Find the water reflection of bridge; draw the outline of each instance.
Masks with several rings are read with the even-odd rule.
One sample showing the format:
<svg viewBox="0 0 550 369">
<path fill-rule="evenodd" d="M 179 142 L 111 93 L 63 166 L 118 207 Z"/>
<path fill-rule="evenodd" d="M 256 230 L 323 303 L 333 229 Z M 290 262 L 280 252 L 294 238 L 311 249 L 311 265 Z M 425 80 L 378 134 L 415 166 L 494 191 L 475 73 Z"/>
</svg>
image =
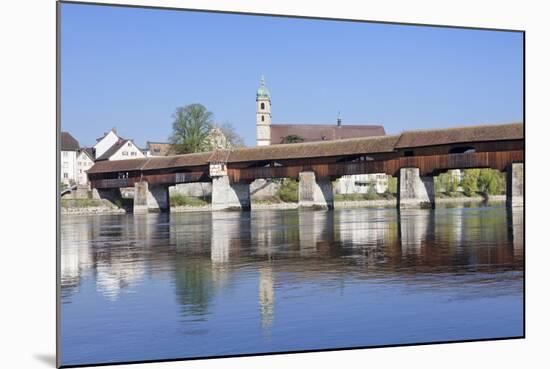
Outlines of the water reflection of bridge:
<svg viewBox="0 0 550 369">
<path fill-rule="evenodd" d="M 433 283 L 438 274 L 461 273 L 474 270 L 490 273 L 523 269 L 523 210 L 518 208 L 458 209 L 442 210 L 351 209 L 338 211 L 272 211 L 181 214 L 151 214 L 139 216 L 111 216 L 66 218 L 62 224 L 61 281 L 65 297 L 78 290 L 80 279 L 95 272 L 98 291 L 111 299 L 116 299 L 125 290 L 139 287 L 141 280 L 147 276 L 173 279 L 176 296 L 184 315 L 198 318 L 208 313 L 216 293 L 239 273 L 256 274 L 258 306 L 262 326 L 269 327 L 276 316 L 277 286 L 306 280 L 319 282 L 340 280 L 343 286 L 348 278 L 367 279 L 387 275 L 423 277 L 423 283 Z"/>
</svg>

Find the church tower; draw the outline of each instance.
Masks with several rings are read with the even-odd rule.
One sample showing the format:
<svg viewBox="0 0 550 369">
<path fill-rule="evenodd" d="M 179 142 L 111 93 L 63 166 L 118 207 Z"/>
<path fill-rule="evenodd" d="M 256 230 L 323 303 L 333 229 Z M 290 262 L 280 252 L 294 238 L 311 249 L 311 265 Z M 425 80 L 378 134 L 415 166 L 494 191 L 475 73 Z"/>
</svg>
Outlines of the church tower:
<svg viewBox="0 0 550 369">
<path fill-rule="evenodd" d="M 256 96 L 256 115 L 257 137 L 257 146 L 263 146 L 270 145 L 271 137 L 271 102 L 269 92 L 265 85 L 265 81 L 262 75 L 260 86 L 257 91 Z"/>
</svg>

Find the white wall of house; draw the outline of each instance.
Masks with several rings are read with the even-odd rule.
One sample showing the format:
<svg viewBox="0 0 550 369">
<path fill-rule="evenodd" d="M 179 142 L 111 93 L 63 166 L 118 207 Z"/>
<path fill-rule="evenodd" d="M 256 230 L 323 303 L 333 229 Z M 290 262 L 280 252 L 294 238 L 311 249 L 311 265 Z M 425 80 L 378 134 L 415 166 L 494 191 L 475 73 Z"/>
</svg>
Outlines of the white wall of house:
<svg viewBox="0 0 550 369">
<path fill-rule="evenodd" d="M 361 174 L 357 175 L 352 175 L 344 176 L 338 179 L 335 188 L 335 192 L 339 194 L 368 193 L 370 187 L 374 187 L 374 190 L 378 193 L 384 193 L 388 187 L 388 176 L 385 174 Z"/>
<path fill-rule="evenodd" d="M 81 151 L 77 156 L 76 163 L 77 177 L 76 182 L 80 185 L 84 185 L 88 183 L 88 179 L 87 176 L 86 171 L 92 167 L 94 163 L 91 159 L 85 152 Z"/>
<path fill-rule="evenodd" d="M 61 161 L 60 159 L 61 167 L 60 171 L 61 175 L 61 182 L 62 182 L 68 185 L 72 183 L 76 183 L 77 179 L 76 175 L 77 171 L 76 164 L 77 151 L 61 151 Z"/>
<path fill-rule="evenodd" d="M 109 132 L 100 140 L 94 145 L 95 153 L 96 158 L 98 158 L 116 143 L 119 139 L 119 138 L 112 129 L 110 132 Z"/>
<path fill-rule="evenodd" d="M 145 156 L 141 150 L 131 141 L 128 141 L 114 154 L 107 160 L 124 160 L 129 159 L 144 158 Z"/>
</svg>

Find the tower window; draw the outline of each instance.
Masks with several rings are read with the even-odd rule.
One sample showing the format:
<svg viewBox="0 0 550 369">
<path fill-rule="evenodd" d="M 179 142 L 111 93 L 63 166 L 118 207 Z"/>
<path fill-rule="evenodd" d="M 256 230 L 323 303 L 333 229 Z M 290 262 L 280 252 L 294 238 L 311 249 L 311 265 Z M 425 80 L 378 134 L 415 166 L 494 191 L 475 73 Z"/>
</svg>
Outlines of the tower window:
<svg viewBox="0 0 550 369">
<path fill-rule="evenodd" d="M 262 101 L 261 105 L 261 109 L 264 110 L 265 109 L 265 105 Z"/>
<path fill-rule="evenodd" d="M 264 117 L 262 114 L 261 119 L 262 123 L 264 121 Z"/>
</svg>

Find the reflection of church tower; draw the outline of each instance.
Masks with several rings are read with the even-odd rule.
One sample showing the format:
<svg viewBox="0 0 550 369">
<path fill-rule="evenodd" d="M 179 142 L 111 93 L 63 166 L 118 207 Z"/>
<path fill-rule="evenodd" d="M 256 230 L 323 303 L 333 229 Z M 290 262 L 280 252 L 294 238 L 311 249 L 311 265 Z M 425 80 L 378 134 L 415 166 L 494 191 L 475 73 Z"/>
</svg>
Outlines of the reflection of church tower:
<svg viewBox="0 0 550 369">
<path fill-rule="evenodd" d="M 262 75 L 261 84 L 257 91 L 256 98 L 256 114 L 257 136 L 257 146 L 261 146 L 270 145 L 271 137 L 271 104 L 270 95 L 268 90 L 265 86 L 265 81 Z"/>
<path fill-rule="evenodd" d="M 271 265 L 260 267 L 259 274 L 259 299 L 261 315 L 261 319 L 262 327 L 266 328 L 271 326 L 273 321 L 274 309 L 274 279 Z"/>
</svg>

